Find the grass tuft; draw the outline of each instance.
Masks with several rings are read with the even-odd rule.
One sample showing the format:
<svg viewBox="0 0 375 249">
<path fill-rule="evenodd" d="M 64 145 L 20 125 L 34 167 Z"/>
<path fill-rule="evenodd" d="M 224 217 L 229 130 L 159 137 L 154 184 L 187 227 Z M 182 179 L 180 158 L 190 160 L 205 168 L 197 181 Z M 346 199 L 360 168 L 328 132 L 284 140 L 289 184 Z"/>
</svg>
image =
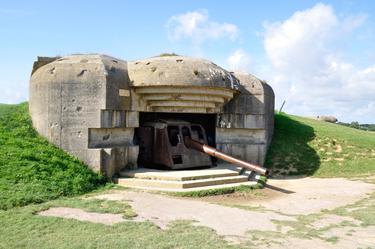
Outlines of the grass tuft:
<svg viewBox="0 0 375 249">
<path fill-rule="evenodd" d="M 159 57 L 167 57 L 176 56 L 180 56 L 178 54 L 174 53 L 162 53 L 157 56 Z"/>
</svg>

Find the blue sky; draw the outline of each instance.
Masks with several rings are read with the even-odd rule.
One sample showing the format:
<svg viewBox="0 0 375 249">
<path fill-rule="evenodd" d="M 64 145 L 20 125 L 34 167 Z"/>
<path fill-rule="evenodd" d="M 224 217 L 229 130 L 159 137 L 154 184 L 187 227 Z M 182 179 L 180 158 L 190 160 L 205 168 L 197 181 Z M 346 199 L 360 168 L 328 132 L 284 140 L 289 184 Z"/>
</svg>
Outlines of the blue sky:
<svg viewBox="0 0 375 249">
<path fill-rule="evenodd" d="M 276 108 L 286 99 L 285 112 L 308 116 L 321 115 L 335 115 L 342 121 L 375 122 L 375 1 L 369 1 L 222 1 L 177 1 L 1 1 L 0 6 L 0 103 L 17 103 L 28 99 L 28 82 L 33 62 L 38 55 L 45 56 L 64 55 L 74 53 L 103 53 L 129 60 L 153 56 L 165 52 L 173 52 L 184 55 L 209 58 L 226 69 L 246 71 L 268 81 L 276 93 Z"/>
</svg>

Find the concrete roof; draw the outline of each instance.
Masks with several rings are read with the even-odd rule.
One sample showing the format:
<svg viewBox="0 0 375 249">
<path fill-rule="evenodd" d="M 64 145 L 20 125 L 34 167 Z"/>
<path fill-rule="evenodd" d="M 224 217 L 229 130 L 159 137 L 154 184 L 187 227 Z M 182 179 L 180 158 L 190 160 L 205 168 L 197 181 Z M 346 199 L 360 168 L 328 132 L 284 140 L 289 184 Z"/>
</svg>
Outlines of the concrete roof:
<svg viewBox="0 0 375 249">
<path fill-rule="evenodd" d="M 104 77 L 117 71 L 128 74 L 127 79 L 130 78 L 130 86 L 140 87 L 145 86 L 183 86 L 224 88 L 234 90 L 239 90 L 239 81 L 234 75 L 210 61 L 203 59 L 180 56 L 168 56 L 154 57 L 146 59 L 127 62 L 110 56 L 99 54 L 75 54 L 62 57 L 50 58 L 50 61 L 39 61 L 35 62 L 32 77 L 32 81 L 37 82 L 77 82 L 84 81 L 88 79 L 93 80 L 99 77 Z M 86 74 L 86 77 L 80 77 L 81 74 Z"/>
<path fill-rule="evenodd" d="M 234 90 L 238 90 L 238 81 L 232 74 L 208 60 L 181 56 L 163 56 L 159 57 L 154 57 L 142 60 L 130 61 L 128 65 L 129 78 L 134 86 L 193 86 L 216 87 L 228 88 Z"/>
<path fill-rule="evenodd" d="M 47 64 L 45 63 L 39 67 L 35 65 L 38 64 L 39 60 L 34 63 L 34 70 L 32 74 L 31 81 L 35 83 L 53 83 L 94 82 L 105 77 L 110 74 L 113 74 L 127 78 L 127 65 L 125 61 L 109 56 L 100 54 L 74 54 L 62 57 L 58 57 Z"/>
<path fill-rule="evenodd" d="M 272 88 L 263 80 L 260 79 L 249 73 L 238 71 L 237 71 L 232 74 L 240 81 L 240 85 L 239 90 L 242 92 L 249 90 L 254 94 L 259 94 L 274 95 Z"/>
</svg>

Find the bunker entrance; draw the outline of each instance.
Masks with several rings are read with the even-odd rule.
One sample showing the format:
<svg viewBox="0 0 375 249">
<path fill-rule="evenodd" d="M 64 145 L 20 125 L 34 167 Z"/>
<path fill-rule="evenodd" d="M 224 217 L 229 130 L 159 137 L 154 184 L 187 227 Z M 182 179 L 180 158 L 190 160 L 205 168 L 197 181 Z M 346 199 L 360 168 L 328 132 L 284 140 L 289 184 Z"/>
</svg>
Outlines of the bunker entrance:
<svg viewBox="0 0 375 249">
<path fill-rule="evenodd" d="M 136 136 L 139 146 L 138 167 L 165 169 L 181 169 L 203 167 L 210 167 L 216 162 L 216 158 L 211 157 L 208 155 L 190 148 L 185 143 L 185 138 L 190 138 L 202 143 L 215 147 L 215 134 L 216 114 L 200 114 L 178 113 L 158 113 L 140 112 L 140 127 L 136 129 Z"/>
</svg>

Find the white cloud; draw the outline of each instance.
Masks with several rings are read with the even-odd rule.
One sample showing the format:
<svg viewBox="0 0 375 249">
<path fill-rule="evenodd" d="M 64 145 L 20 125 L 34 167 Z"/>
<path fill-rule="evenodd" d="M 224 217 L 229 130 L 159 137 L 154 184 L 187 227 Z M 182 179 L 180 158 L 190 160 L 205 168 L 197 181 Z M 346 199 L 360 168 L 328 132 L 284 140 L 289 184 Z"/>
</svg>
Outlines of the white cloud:
<svg viewBox="0 0 375 249">
<path fill-rule="evenodd" d="M 0 103 L 13 104 L 19 103 L 28 99 L 28 84 L 26 83 L 14 82 L 10 81 L 10 83 L 1 82 L 0 85 L 0 93 L 1 91 L 0 99 Z"/>
<path fill-rule="evenodd" d="M 250 56 L 242 49 L 238 49 L 232 53 L 227 59 L 228 69 L 238 71 L 242 71 L 249 72 L 250 68 L 251 60 Z"/>
<path fill-rule="evenodd" d="M 356 120 L 366 122 L 370 117 L 356 115 L 361 110 L 374 110 L 369 106 L 375 95 L 375 65 L 364 69 L 360 69 L 342 59 L 346 51 L 340 51 L 341 43 L 349 38 L 353 30 L 362 25 L 365 20 L 364 15 L 339 18 L 330 6 L 320 3 L 309 9 L 295 12 L 291 17 L 284 21 L 269 24 L 265 24 L 264 43 L 265 52 L 271 64 L 271 76 L 265 75 L 275 90 L 278 106 L 285 99 L 287 100 L 286 111 L 303 115 L 322 115 L 327 114 L 334 115 L 344 121 Z M 373 122 L 374 112 L 371 117 Z"/>
<path fill-rule="evenodd" d="M 220 23 L 213 21 L 209 20 L 209 15 L 207 10 L 195 10 L 197 11 L 186 12 L 186 13 L 173 16 L 169 19 L 166 26 L 168 33 L 168 37 L 172 40 L 190 39 L 194 44 L 200 44 L 207 40 L 212 39 L 216 39 L 226 37 L 232 40 L 236 39 L 238 32 L 238 28 L 236 25 L 228 23 Z"/>
</svg>

